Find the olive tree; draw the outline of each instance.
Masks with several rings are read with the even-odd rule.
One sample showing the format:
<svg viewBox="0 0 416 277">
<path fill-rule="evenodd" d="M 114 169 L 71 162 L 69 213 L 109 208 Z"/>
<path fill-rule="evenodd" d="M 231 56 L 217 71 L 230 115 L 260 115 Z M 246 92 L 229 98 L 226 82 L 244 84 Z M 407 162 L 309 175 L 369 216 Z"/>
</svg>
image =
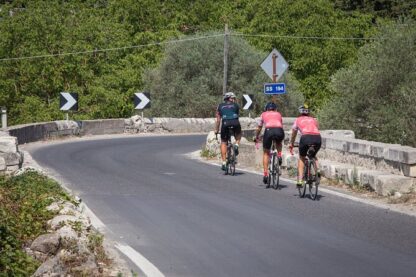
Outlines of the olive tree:
<svg viewBox="0 0 416 277">
<path fill-rule="evenodd" d="M 205 34 L 206 39 L 189 39 L 183 42 L 168 44 L 165 50 L 165 54 L 159 66 L 147 72 L 144 79 L 145 87 L 151 94 L 152 102 L 151 115 L 155 116 L 178 117 L 214 117 L 216 106 L 222 101 L 223 83 L 224 36 L 220 36 Z M 257 115 L 261 112 L 264 105 L 271 98 L 263 94 L 263 84 L 270 81 L 265 73 L 261 70 L 260 64 L 268 54 L 257 51 L 244 40 L 237 37 L 231 37 L 229 51 L 227 91 L 233 91 L 237 96 L 241 105 L 243 94 L 253 94 L 255 98 L 255 103 L 253 115 Z M 283 81 L 287 83 L 288 94 L 276 97 L 279 108 L 284 115 L 293 115 L 297 106 L 303 102 L 303 95 L 299 92 L 297 82 L 287 73 Z M 242 115 L 248 115 L 248 111 L 242 111 Z"/>
<path fill-rule="evenodd" d="M 342 128 L 355 130 L 357 137 L 384 142 L 406 144 L 416 146 L 416 126 L 415 122 L 416 112 L 414 105 L 416 98 L 416 26 L 414 21 L 408 20 L 403 23 L 383 27 L 380 36 L 373 42 L 360 49 L 357 63 L 336 73 L 332 79 L 331 86 L 336 95 L 322 110 L 320 114 L 321 120 L 325 128 Z"/>
</svg>

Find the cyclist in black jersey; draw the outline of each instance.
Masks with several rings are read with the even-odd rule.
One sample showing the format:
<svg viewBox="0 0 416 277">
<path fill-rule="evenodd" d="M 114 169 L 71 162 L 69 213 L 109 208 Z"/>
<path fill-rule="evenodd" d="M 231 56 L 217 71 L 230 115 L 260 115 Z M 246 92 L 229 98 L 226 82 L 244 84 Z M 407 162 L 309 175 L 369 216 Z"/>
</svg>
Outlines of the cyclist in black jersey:
<svg viewBox="0 0 416 277">
<path fill-rule="evenodd" d="M 227 92 L 224 96 L 224 102 L 218 105 L 216 113 L 216 128 L 215 133 L 218 134 L 220 125 L 221 122 L 221 149 L 222 165 L 222 169 L 225 170 L 226 168 L 226 160 L 227 142 L 230 136 L 231 136 L 229 127 L 232 126 L 234 131 L 234 136 L 236 140 L 234 147 L 236 155 L 238 155 L 238 149 L 241 138 L 241 126 L 239 120 L 239 105 L 235 102 L 236 98 L 234 92 Z"/>
</svg>

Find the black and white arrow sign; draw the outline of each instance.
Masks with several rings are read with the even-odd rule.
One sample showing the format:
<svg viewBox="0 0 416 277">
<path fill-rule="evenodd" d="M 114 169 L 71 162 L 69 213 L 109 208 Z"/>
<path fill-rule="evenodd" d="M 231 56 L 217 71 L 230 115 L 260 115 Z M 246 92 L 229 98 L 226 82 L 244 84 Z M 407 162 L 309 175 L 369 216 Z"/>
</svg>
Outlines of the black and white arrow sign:
<svg viewBox="0 0 416 277">
<path fill-rule="evenodd" d="M 150 94 L 148 93 L 135 93 L 134 102 L 135 109 L 139 109 L 150 108 Z"/>
<path fill-rule="evenodd" d="M 254 97 L 254 95 L 249 94 L 251 95 L 244 94 L 243 97 L 243 105 L 244 103 L 243 108 L 244 110 L 253 109 L 253 105 L 252 105 Z"/>
<path fill-rule="evenodd" d="M 60 110 L 64 111 L 73 110 L 78 110 L 78 94 L 76 93 L 61 92 L 60 95 Z"/>
</svg>

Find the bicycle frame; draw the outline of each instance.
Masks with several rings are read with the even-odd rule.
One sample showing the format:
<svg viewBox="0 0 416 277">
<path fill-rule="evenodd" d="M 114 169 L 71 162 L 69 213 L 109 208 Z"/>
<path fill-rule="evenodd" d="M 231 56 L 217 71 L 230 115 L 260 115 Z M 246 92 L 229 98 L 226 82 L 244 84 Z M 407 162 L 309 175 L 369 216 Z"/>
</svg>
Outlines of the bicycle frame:
<svg viewBox="0 0 416 277">
<path fill-rule="evenodd" d="M 231 136 L 234 136 L 234 129 L 233 127 L 229 127 L 229 131 L 232 132 L 232 134 L 230 133 L 229 137 L 227 141 L 226 161 L 226 170 L 225 174 L 235 175 L 235 170 L 236 158 L 234 146 L 231 140 Z"/>
<path fill-rule="evenodd" d="M 314 145 L 309 145 L 307 154 L 305 158 L 304 168 L 304 172 L 303 181 L 304 179 L 303 191 L 299 191 L 301 197 L 304 197 L 306 190 L 306 186 L 310 187 L 309 188 L 310 198 L 314 201 L 317 197 L 318 192 L 318 188 L 320 181 L 320 179 L 317 173 L 317 167 L 316 162 Z"/>
<path fill-rule="evenodd" d="M 275 139 L 273 139 L 271 149 L 269 154 L 269 158 L 268 171 L 269 171 L 268 180 L 266 187 L 267 188 L 269 188 L 271 184 L 272 185 L 274 189 L 278 189 L 279 185 L 280 167 L 277 154 L 277 143 Z"/>
</svg>

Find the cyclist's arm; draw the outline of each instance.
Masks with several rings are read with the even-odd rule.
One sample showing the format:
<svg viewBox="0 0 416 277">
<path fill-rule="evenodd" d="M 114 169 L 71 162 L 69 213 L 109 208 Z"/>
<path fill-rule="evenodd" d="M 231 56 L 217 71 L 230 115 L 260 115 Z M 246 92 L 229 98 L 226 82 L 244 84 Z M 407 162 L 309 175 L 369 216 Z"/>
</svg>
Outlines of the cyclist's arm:
<svg viewBox="0 0 416 277">
<path fill-rule="evenodd" d="M 258 138 L 262 129 L 262 126 L 259 125 L 256 130 L 256 138 Z"/>
<path fill-rule="evenodd" d="M 290 145 L 293 147 L 297 134 L 298 130 L 296 129 L 292 129 L 292 133 L 290 141 Z"/>
<path fill-rule="evenodd" d="M 215 133 L 219 133 L 219 130 L 221 118 L 219 111 L 217 110 L 216 114 Z"/>
</svg>

